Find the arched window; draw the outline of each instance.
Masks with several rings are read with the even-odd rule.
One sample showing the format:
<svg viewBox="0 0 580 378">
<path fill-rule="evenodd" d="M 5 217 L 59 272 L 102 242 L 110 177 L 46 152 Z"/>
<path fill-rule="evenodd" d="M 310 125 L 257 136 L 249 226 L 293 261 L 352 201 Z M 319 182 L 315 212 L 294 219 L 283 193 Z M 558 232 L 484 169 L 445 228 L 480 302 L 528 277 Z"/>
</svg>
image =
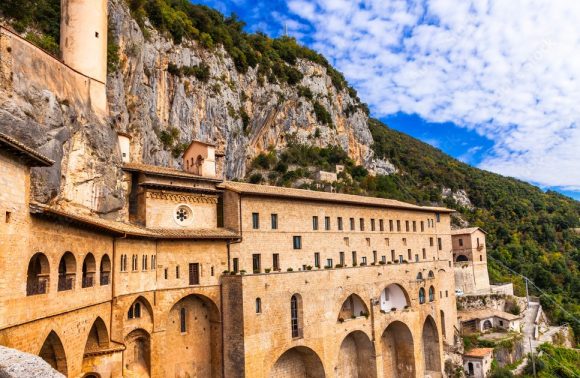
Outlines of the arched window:
<svg viewBox="0 0 580 378">
<path fill-rule="evenodd" d="M 433 286 L 432 285 L 429 289 L 429 301 L 432 302 L 435 300 L 435 290 Z"/>
<path fill-rule="evenodd" d="M 261 313 L 262 311 L 262 309 L 261 298 L 256 298 L 255 303 L 256 313 Z"/>
<path fill-rule="evenodd" d="M 424 304 L 425 302 L 425 290 L 424 288 L 420 288 L 419 293 L 419 302 L 420 304 Z"/>
<path fill-rule="evenodd" d="M 136 301 L 129 309 L 128 314 L 128 318 L 131 319 L 136 318 L 140 318 L 141 316 L 141 306 L 140 302 Z"/>
<path fill-rule="evenodd" d="M 421 272 L 419 272 L 416 277 L 416 280 L 423 280 L 423 276 Z"/>
<path fill-rule="evenodd" d="M 111 262 L 107 254 L 104 254 L 101 260 L 100 267 L 100 285 L 108 285 L 110 281 Z"/>
<path fill-rule="evenodd" d="M 183 334 L 184 333 L 187 331 L 186 322 L 186 310 L 183 306 L 180 310 L 180 330 Z"/>
<path fill-rule="evenodd" d="M 94 286 L 94 277 L 96 270 L 96 263 L 93 254 L 88 253 L 83 262 L 82 271 L 82 288 L 90 287 Z"/>
<path fill-rule="evenodd" d="M 58 291 L 64 291 L 73 289 L 76 276 L 76 261 L 74 255 L 70 252 L 66 252 L 62 257 L 59 263 L 58 274 L 59 272 L 58 281 Z"/>
<path fill-rule="evenodd" d="M 293 338 L 302 338 L 302 329 L 301 325 L 302 319 L 301 315 L 302 309 L 301 296 L 295 293 L 291 298 L 291 329 Z"/>
<path fill-rule="evenodd" d="M 27 296 L 47 293 L 49 284 L 49 274 L 50 272 L 48 258 L 42 253 L 37 253 L 31 257 L 29 263 L 27 273 L 27 285 L 26 290 Z"/>
<path fill-rule="evenodd" d="M 463 255 L 459 255 L 458 257 L 457 255 L 456 262 L 466 262 L 470 260 L 466 257 L 468 256 Z"/>
<path fill-rule="evenodd" d="M 434 273 L 433 271 L 429 271 L 428 276 L 428 278 L 434 278 Z"/>
</svg>

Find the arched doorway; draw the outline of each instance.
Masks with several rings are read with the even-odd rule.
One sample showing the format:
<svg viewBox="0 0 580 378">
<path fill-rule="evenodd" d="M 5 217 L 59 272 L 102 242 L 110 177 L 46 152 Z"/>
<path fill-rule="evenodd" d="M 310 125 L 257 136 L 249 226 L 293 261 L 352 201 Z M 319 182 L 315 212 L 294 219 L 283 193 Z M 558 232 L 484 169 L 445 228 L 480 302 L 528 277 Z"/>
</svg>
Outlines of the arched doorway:
<svg viewBox="0 0 580 378">
<path fill-rule="evenodd" d="M 68 371 L 67 367 L 67 363 L 65 351 L 62 343 L 60 339 L 57 334 L 53 331 L 51 331 L 45 340 L 40 350 L 39 355 L 42 359 L 46 361 L 52 368 L 67 376 Z"/>
<path fill-rule="evenodd" d="M 131 373 L 125 375 L 140 377 L 150 377 L 150 336 L 144 329 L 136 329 L 128 334 L 125 338 L 126 349 L 123 353 L 124 363 L 124 369 Z"/>
<path fill-rule="evenodd" d="M 269 378 L 324 378 L 325 374 L 323 366 L 321 361 L 317 354 L 311 349 L 303 346 L 300 346 L 289 349 L 280 356 L 270 371 Z"/>
<path fill-rule="evenodd" d="M 37 253 L 30 259 L 27 271 L 27 296 L 47 293 L 49 284 L 50 266 L 47 257 L 42 253 Z"/>
<path fill-rule="evenodd" d="M 165 344 L 171 346 L 172 352 L 168 354 L 164 364 L 165 368 L 165 375 L 178 378 L 195 377 L 216 377 L 221 375 L 221 327 L 219 309 L 209 298 L 199 295 L 189 295 L 176 302 L 170 310 L 168 317 Z"/>
<path fill-rule="evenodd" d="M 376 378 L 376 366 L 374 346 L 368 336 L 363 331 L 354 331 L 345 337 L 340 347 L 338 361 L 336 377 L 345 378 Z"/>
<path fill-rule="evenodd" d="M 393 378 L 415 378 L 415 368 L 414 345 L 411 332 L 405 324 L 399 321 L 394 321 L 386 328 L 381 338 L 383 361 L 383 376 Z"/>
<path fill-rule="evenodd" d="M 390 284 L 381 292 L 380 299 L 380 306 L 382 311 L 387 312 L 399 310 L 404 308 L 410 305 L 408 295 L 402 287 L 396 284 Z"/>
<path fill-rule="evenodd" d="M 425 368 L 425 374 L 430 374 L 436 377 L 441 375 L 441 358 L 438 334 L 435 322 L 431 316 L 427 316 L 423 326 L 422 337 L 424 362 Z"/>
</svg>

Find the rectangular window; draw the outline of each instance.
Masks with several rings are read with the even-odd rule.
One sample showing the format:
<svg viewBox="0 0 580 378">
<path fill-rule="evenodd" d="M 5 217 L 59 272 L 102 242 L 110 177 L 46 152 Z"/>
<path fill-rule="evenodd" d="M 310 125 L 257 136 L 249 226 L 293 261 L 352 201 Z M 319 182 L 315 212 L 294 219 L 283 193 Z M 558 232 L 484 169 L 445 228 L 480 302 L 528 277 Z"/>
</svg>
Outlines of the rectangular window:
<svg viewBox="0 0 580 378">
<path fill-rule="evenodd" d="M 357 263 L 357 253 L 356 251 L 352 251 L 352 264 L 354 267 Z"/>
<path fill-rule="evenodd" d="M 424 221 L 420 221 L 420 228 L 421 232 L 424 232 Z"/>
<path fill-rule="evenodd" d="M 271 229 L 278 229 L 278 215 L 276 214 L 271 214 Z"/>
<path fill-rule="evenodd" d="M 210 273 L 213 278 L 214 275 L 214 268 L 215 267 L 211 266 Z"/>
<path fill-rule="evenodd" d="M 259 254 L 252 254 L 252 265 L 253 273 L 259 273 L 261 270 L 261 255 Z"/>
<path fill-rule="evenodd" d="M 180 270 L 179 266 L 176 266 L 176 279 L 179 279 L 180 277 Z"/>
<path fill-rule="evenodd" d="M 343 252 L 339 252 L 339 261 L 340 265 L 344 266 L 345 264 L 345 253 Z"/>
<path fill-rule="evenodd" d="M 377 263 L 377 251 L 373 251 L 373 262 L 376 263 Z"/>
<path fill-rule="evenodd" d="M 382 233 L 384 230 L 384 221 L 385 220 L 381 219 L 379 221 L 379 229 Z"/>
<path fill-rule="evenodd" d="M 400 220 L 397 220 L 397 232 L 400 232 L 401 230 L 401 224 Z"/>
<path fill-rule="evenodd" d="M 391 260 L 394 262 L 396 258 L 395 256 L 396 254 L 395 250 L 391 250 Z"/>
<path fill-rule="evenodd" d="M 436 239 L 438 240 L 438 249 L 441 250 L 442 250 L 442 239 L 440 238 Z"/>
<path fill-rule="evenodd" d="M 147 265 L 148 261 L 148 257 L 147 255 L 143 255 L 142 258 L 142 270 L 145 271 L 148 269 Z"/>
<path fill-rule="evenodd" d="M 5 223 L 10 223 L 11 217 L 11 212 L 7 211 L 6 210 L 5 217 Z"/>
<path fill-rule="evenodd" d="M 296 249 L 300 249 L 302 248 L 301 237 L 302 236 L 293 236 L 293 248 Z"/>
<path fill-rule="evenodd" d="M 433 237 L 431 237 L 429 238 L 430 244 L 430 246 L 434 246 L 434 241 Z"/>
<path fill-rule="evenodd" d="M 409 232 L 410 230 L 409 223 L 408 219 L 406 222 L 405 220 L 405 228 L 406 232 Z"/>
<path fill-rule="evenodd" d="M 426 254 L 426 250 L 424 247 L 422 250 L 423 259 L 425 260 L 427 259 Z"/>
<path fill-rule="evenodd" d="M 412 250 L 410 249 L 408 249 L 408 260 L 411 261 L 412 257 Z"/>
<path fill-rule="evenodd" d="M 371 231 L 375 231 L 375 219 L 371 219 Z"/>
<path fill-rule="evenodd" d="M 463 246 L 463 239 L 461 238 L 458 239 L 459 246 Z"/>
<path fill-rule="evenodd" d="M 355 230 L 355 222 L 354 218 L 350 218 L 350 230 L 353 231 Z"/>
<path fill-rule="evenodd" d="M 259 213 L 252 213 L 252 223 L 253 229 L 259 229 Z"/>
<path fill-rule="evenodd" d="M 367 263 L 367 258 L 368 257 L 364 256 L 362 257 L 361 258 L 361 265 L 366 265 Z"/>
<path fill-rule="evenodd" d="M 320 268 L 320 253 L 316 252 L 315 254 L 314 252 L 314 265 L 315 267 Z"/>
<path fill-rule="evenodd" d="M 237 273 L 239 272 L 239 259 L 237 258 L 233 258 L 233 270 L 236 274 Z"/>
<path fill-rule="evenodd" d="M 385 238 L 385 242 L 386 246 L 389 246 L 390 244 L 390 242 L 389 238 Z"/>
<path fill-rule="evenodd" d="M 360 231 L 364 231 L 364 218 L 360 218 L 359 220 L 360 224 Z"/>
<path fill-rule="evenodd" d="M 407 244 L 407 239 L 406 238 L 402 238 L 403 245 L 406 246 Z"/>
<path fill-rule="evenodd" d="M 386 260 L 386 256 L 384 255 L 382 255 L 381 259 L 384 264 L 385 262 L 385 265 L 387 261 Z"/>
<path fill-rule="evenodd" d="M 156 269 L 156 257 L 157 256 L 153 255 L 151 257 L 151 269 Z"/>
<path fill-rule="evenodd" d="M 168 279 L 168 268 L 165 268 L 164 271 L 164 278 L 167 279 Z"/>
<path fill-rule="evenodd" d="M 349 246 L 350 243 L 348 242 L 350 241 L 349 237 L 344 237 L 344 241 L 346 246 Z"/>
<path fill-rule="evenodd" d="M 338 217 L 337 220 L 337 227 L 339 231 L 342 231 L 343 229 L 343 221 L 342 217 Z"/>
<path fill-rule="evenodd" d="M 393 220 L 389 220 L 389 231 L 392 232 L 394 231 Z"/>
<path fill-rule="evenodd" d="M 399 255 L 399 263 L 403 263 L 404 259 L 403 260 L 403 255 Z"/>
<path fill-rule="evenodd" d="M 189 285 L 199 285 L 200 281 L 200 274 L 199 263 L 190 263 L 189 266 Z"/>
<path fill-rule="evenodd" d="M 419 255 L 417 254 L 415 254 L 415 262 L 419 262 Z"/>
<path fill-rule="evenodd" d="M 122 272 L 126 270 L 126 267 L 124 263 L 125 257 L 125 255 L 121 255 L 120 258 L 120 271 Z"/>
<path fill-rule="evenodd" d="M 476 239 L 477 246 L 479 249 L 480 245 L 480 241 L 479 238 Z"/>
<path fill-rule="evenodd" d="M 186 333 L 186 310 L 185 308 L 181 308 L 180 311 L 180 329 L 181 333 Z"/>
<path fill-rule="evenodd" d="M 333 267 L 333 260 L 334 259 L 331 258 L 327 259 L 326 266 L 326 267 L 331 268 Z"/>
<path fill-rule="evenodd" d="M 366 245 L 369 246 L 370 246 L 371 242 L 370 244 L 370 238 L 365 238 L 366 240 Z"/>
<path fill-rule="evenodd" d="M 313 216 L 312 219 L 312 226 L 313 230 L 318 230 L 318 216 Z"/>
<path fill-rule="evenodd" d="M 440 221 L 440 213 L 435 213 L 436 221 L 437 222 L 439 223 Z"/>
<path fill-rule="evenodd" d="M 412 226 L 413 232 L 416 232 L 417 230 L 416 225 L 416 221 L 412 221 Z"/>
<path fill-rule="evenodd" d="M 327 230 L 327 231 L 331 229 L 330 221 L 330 217 L 326 216 L 328 217 L 325 217 L 325 230 Z"/>
<path fill-rule="evenodd" d="M 278 253 L 274 253 L 272 258 L 273 262 L 273 270 L 275 271 L 279 271 L 280 269 L 279 259 L 279 255 Z"/>
</svg>

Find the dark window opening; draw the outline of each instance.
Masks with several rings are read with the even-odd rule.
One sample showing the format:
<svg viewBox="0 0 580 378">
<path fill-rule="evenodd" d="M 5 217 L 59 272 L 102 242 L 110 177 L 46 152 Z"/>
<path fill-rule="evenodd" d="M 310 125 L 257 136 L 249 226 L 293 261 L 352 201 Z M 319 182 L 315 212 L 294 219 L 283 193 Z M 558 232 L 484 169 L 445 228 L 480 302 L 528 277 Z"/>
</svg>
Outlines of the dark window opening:
<svg viewBox="0 0 580 378">
<path fill-rule="evenodd" d="M 189 285 L 199 285 L 200 281 L 200 274 L 199 263 L 190 263 L 189 266 Z"/>
</svg>

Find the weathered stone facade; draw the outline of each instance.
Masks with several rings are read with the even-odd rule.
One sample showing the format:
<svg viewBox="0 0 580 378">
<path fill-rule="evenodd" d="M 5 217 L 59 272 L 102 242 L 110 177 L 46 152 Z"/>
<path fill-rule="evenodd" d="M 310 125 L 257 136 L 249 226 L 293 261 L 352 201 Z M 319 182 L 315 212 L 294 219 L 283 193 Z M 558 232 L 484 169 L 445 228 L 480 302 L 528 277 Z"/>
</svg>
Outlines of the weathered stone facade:
<svg viewBox="0 0 580 378">
<path fill-rule="evenodd" d="M 491 287 L 489 281 L 489 277 L 487 265 L 487 254 L 485 237 L 487 233 L 479 228 L 467 228 L 452 231 L 452 243 L 456 288 L 461 290 L 466 294 L 487 294 L 491 292 Z"/>
</svg>

